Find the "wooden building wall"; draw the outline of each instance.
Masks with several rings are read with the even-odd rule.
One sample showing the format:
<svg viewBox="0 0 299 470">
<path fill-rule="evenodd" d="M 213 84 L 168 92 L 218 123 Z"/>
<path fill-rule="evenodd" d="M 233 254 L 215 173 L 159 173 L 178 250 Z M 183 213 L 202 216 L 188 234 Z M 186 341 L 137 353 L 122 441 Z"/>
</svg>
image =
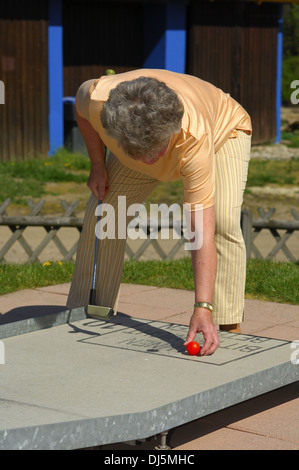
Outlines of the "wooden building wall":
<svg viewBox="0 0 299 470">
<path fill-rule="evenodd" d="M 186 72 L 210 81 L 228 92 L 242 104 L 251 115 L 254 129 L 253 139 L 255 143 L 274 139 L 276 132 L 275 114 L 277 29 L 279 5 L 266 3 L 259 5 L 249 2 L 213 1 L 190 1 L 187 7 L 187 65 Z M 19 159 L 48 154 L 49 144 L 48 117 L 49 113 L 48 94 L 48 0 L 10 0 L 0 5 L 0 79 L 5 83 L 5 104 L 0 106 L 0 161 Z M 63 0 L 64 96 L 74 96 L 82 81 L 104 74 L 107 68 L 113 68 L 117 73 L 142 67 L 144 59 L 144 34 L 151 34 L 148 30 L 144 31 L 144 3 L 83 0 Z"/>
<path fill-rule="evenodd" d="M 276 135 L 276 110 L 275 106 L 276 86 L 276 59 L 279 5 L 265 3 L 258 5 L 254 3 L 238 2 L 203 2 L 190 4 L 188 15 L 188 36 L 187 73 L 197 76 L 214 84 L 232 95 L 238 102 L 244 106 L 251 116 L 253 128 L 253 143 L 263 143 L 274 139 Z"/>
<path fill-rule="evenodd" d="M 0 162 L 14 159 L 22 159 L 48 153 L 48 42 L 47 38 L 48 14 L 47 0 L 25 1 L 10 0 L 6 2 L 1 2 L 0 15 L 0 78 L 5 84 L 5 104 L 0 106 Z"/>
<path fill-rule="evenodd" d="M 91 0 L 64 0 L 63 7 L 64 76 L 64 96 L 74 96 L 81 83 L 91 78 L 97 78 L 104 74 L 107 68 L 112 68 L 118 73 L 134 69 L 142 68 L 143 64 L 143 4 L 134 3 L 102 2 Z"/>
</svg>

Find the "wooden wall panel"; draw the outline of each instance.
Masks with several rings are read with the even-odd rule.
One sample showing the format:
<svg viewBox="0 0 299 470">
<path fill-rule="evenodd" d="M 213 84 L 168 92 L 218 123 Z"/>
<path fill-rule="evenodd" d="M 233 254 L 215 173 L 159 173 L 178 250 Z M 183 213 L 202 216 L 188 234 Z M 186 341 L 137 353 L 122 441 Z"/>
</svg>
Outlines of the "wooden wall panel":
<svg viewBox="0 0 299 470">
<path fill-rule="evenodd" d="M 74 96 L 81 83 L 91 78 L 96 78 L 104 74 L 107 68 L 112 68 L 118 73 L 143 67 L 143 7 L 141 3 L 126 3 L 102 2 L 91 0 L 63 0 L 64 53 L 64 96 Z"/>
<path fill-rule="evenodd" d="M 276 85 L 276 65 L 279 4 L 264 4 L 260 5 L 243 2 L 226 2 L 220 3 L 216 2 L 201 2 L 200 6 L 197 2 L 190 3 L 188 15 L 188 40 L 187 73 L 197 76 L 214 84 L 230 94 L 248 111 L 251 116 L 253 127 L 253 143 L 261 143 L 273 140 L 276 136 L 276 111 L 275 107 Z"/>
<path fill-rule="evenodd" d="M 0 15 L 0 79 L 5 83 L 5 104 L 0 106 L 0 162 L 14 159 L 23 159 L 41 155 L 45 156 L 48 152 L 48 79 L 47 2 L 43 0 L 39 2 L 30 1 L 22 2 L 11 0 L 5 5 L 1 6 Z"/>
</svg>

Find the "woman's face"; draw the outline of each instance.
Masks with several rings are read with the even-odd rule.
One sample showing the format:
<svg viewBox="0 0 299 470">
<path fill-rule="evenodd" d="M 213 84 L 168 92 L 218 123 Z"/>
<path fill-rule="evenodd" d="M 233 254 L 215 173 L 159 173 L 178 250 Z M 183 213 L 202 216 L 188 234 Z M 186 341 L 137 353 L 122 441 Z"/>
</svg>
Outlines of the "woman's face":
<svg viewBox="0 0 299 470">
<path fill-rule="evenodd" d="M 150 165 L 154 164 L 164 155 L 165 155 L 168 150 L 170 144 L 170 140 L 167 145 L 156 155 L 148 157 L 144 156 L 145 157 L 141 156 L 139 159 L 139 160 L 148 165 Z"/>
</svg>

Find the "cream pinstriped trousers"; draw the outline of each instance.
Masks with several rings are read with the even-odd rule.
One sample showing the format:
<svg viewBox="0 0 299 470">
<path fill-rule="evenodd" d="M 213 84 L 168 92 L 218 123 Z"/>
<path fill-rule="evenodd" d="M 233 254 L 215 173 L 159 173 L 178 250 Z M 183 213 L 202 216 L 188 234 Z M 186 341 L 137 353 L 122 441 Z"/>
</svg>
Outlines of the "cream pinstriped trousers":
<svg viewBox="0 0 299 470">
<path fill-rule="evenodd" d="M 244 190 L 246 184 L 251 142 L 251 136 L 242 131 L 238 131 L 238 137 L 228 140 L 215 155 L 215 165 L 216 191 L 215 198 L 216 228 L 215 239 L 217 250 L 218 264 L 213 303 L 214 307 L 214 324 L 223 324 L 242 323 L 244 312 L 244 297 L 246 266 L 246 255 L 245 246 L 240 226 L 240 216 Z M 88 305 L 92 281 L 94 254 L 96 217 L 95 212 L 98 202 L 95 197 L 91 195 L 87 207 L 77 253 L 75 270 L 66 307 L 70 309 Z M 115 239 L 106 238 L 98 241 L 96 288 L 96 304 L 104 306 L 108 306 L 116 310 L 121 280 L 126 240 L 115 237 Z M 135 203 L 142 203 L 159 183 L 156 179 L 124 167 L 112 153 L 107 159 L 107 167 L 109 182 L 109 190 L 104 202 L 114 207 L 115 220 L 115 233 L 118 233 L 117 207 L 118 195 L 126 196 L 126 208 Z M 185 307 L 190 309 L 191 316 L 193 305 Z M 107 218 L 106 223 L 114 223 Z M 127 216 L 127 223 L 131 220 Z"/>
</svg>

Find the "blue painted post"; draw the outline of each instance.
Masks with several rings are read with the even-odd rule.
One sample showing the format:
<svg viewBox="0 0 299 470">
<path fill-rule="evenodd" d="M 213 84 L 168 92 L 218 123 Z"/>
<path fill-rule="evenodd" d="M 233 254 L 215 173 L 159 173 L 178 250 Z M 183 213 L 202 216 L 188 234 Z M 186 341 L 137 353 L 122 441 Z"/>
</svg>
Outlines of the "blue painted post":
<svg viewBox="0 0 299 470">
<path fill-rule="evenodd" d="M 283 24 L 283 19 L 282 15 L 283 11 L 282 5 L 280 5 L 279 8 L 278 32 L 277 43 L 277 69 L 276 76 L 277 74 L 276 81 L 276 138 L 275 143 L 279 143 L 281 140 L 281 115 L 282 93 L 282 77 L 283 55 L 283 34 L 282 30 Z"/>
<path fill-rule="evenodd" d="M 49 104 L 49 155 L 53 155 L 60 146 L 61 148 L 64 144 L 64 127 L 63 104 L 63 38 L 62 15 L 62 0 L 49 0 L 49 15 L 48 38 L 48 60 Z"/>
<path fill-rule="evenodd" d="M 156 68 L 165 69 L 181 73 L 185 73 L 186 51 L 186 9 L 185 0 L 173 0 L 163 4 L 149 4 L 144 6 L 144 61 L 143 66 L 146 68 Z"/>
<path fill-rule="evenodd" d="M 150 68 L 165 69 L 165 17 L 166 13 L 164 4 L 146 4 L 144 7 L 144 18 L 143 22 L 144 30 L 143 44 L 144 50 L 144 57 L 143 68 Z"/>
<path fill-rule="evenodd" d="M 165 53 L 165 68 L 174 72 L 185 73 L 186 57 L 186 6 L 184 0 L 177 0 L 168 2 L 167 6 L 166 23 L 166 39 L 165 44 L 166 48 Z"/>
</svg>

